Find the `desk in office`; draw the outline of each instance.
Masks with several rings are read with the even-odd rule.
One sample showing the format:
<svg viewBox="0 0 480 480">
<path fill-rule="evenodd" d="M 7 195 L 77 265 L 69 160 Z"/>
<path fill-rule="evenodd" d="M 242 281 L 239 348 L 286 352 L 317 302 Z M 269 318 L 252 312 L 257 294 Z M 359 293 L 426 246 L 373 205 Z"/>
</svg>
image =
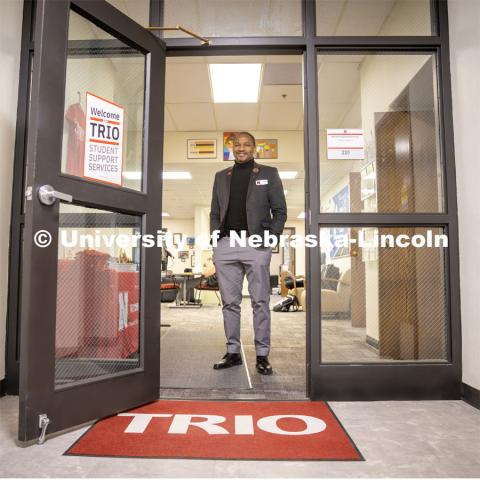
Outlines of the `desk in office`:
<svg viewBox="0 0 480 480">
<path fill-rule="evenodd" d="M 199 284 L 202 276 L 201 274 L 187 273 L 174 273 L 173 276 L 177 282 L 181 284 L 181 287 L 178 292 L 176 299 L 175 305 L 173 305 L 169 308 L 196 308 L 201 307 L 201 303 L 193 302 L 189 300 L 190 296 L 189 293 L 195 286 Z"/>
</svg>

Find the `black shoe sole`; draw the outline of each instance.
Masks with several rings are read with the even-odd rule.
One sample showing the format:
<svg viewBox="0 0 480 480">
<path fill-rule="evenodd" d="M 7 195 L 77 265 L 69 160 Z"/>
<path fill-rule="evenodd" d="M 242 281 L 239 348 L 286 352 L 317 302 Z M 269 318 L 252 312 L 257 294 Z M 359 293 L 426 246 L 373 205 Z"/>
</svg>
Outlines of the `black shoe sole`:
<svg viewBox="0 0 480 480">
<path fill-rule="evenodd" d="M 265 376 L 271 375 L 273 374 L 273 370 L 267 371 L 263 371 L 258 368 L 257 367 L 257 372 L 261 374 L 262 375 L 267 375 Z"/>
<path fill-rule="evenodd" d="M 215 364 L 213 367 L 213 369 L 218 370 L 230 368 L 236 366 L 244 364 L 242 360 L 239 361 L 229 364 L 223 364 L 219 365 Z"/>
</svg>

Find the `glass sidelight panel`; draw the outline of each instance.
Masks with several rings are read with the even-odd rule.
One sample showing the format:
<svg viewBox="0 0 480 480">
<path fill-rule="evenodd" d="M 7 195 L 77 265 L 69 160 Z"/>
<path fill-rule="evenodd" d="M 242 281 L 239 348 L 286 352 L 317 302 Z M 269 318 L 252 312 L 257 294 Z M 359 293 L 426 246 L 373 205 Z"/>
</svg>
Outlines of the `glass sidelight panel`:
<svg viewBox="0 0 480 480">
<path fill-rule="evenodd" d="M 55 356 L 56 360 L 55 383 L 57 387 L 79 381 L 86 381 L 123 372 L 140 367 L 139 327 L 140 293 L 140 252 L 135 243 L 128 240 L 133 235 L 141 233 L 141 217 L 61 203 L 59 233 Z"/>
<path fill-rule="evenodd" d="M 428 36 L 434 34 L 436 29 L 432 22 L 431 0 L 315 0 L 316 6 L 317 35 L 322 36 L 415 36 L 419 35 Z"/>
<path fill-rule="evenodd" d="M 163 26 L 174 26 L 179 24 L 205 37 L 240 37 L 263 36 L 301 36 L 303 31 L 302 24 L 302 0 L 164 0 L 164 17 Z M 189 37 L 185 33 L 177 31 L 164 31 L 165 38 L 182 37 Z"/>
<path fill-rule="evenodd" d="M 322 361 L 357 363 L 411 361 L 440 362 L 449 360 L 448 321 L 445 272 L 448 240 L 443 228 L 411 227 L 373 227 L 363 228 L 333 227 L 321 229 L 321 331 Z"/>
<path fill-rule="evenodd" d="M 439 137 L 439 124 L 436 57 L 431 54 L 395 54 L 369 53 L 352 55 L 348 54 L 318 55 L 319 120 L 320 152 L 320 207 L 322 212 L 368 212 L 391 213 L 444 212 L 443 170 Z"/>
<path fill-rule="evenodd" d="M 65 117 L 63 135 L 62 162 L 62 172 L 105 184 L 137 190 L 142 190 L 142 183 L 145 71 L 145 58 L 144 54 L 126 45 L 75 12 L 70 11 L 69 34 L 65 94 Z"/>
</svg>

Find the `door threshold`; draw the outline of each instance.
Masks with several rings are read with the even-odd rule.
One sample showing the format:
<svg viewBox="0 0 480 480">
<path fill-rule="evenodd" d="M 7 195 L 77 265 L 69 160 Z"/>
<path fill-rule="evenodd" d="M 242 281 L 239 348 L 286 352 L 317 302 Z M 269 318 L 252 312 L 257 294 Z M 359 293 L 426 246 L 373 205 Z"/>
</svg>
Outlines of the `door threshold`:
<svg viewBox="0 0 480 480">
<path fill-rule="evenodd" d="M 184 388 L 160 388 L 159 395 L 159 400 L 197 400 L 230 401 L 234 400 L 241 401 L 308 401 L 309 399 L 304 392 L 296 391 L 255 391 L 255 389 L 213 389 Z"/>
</svg>

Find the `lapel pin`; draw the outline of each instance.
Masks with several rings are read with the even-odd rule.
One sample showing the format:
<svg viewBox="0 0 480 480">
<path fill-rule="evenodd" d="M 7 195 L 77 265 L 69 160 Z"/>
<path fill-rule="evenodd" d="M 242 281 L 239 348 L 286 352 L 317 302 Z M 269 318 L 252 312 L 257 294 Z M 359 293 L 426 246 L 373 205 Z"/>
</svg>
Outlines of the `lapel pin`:
<svg viewBox="0 0 480 480">
<path fill-rule="evenodd" d="M 254 173 L 258 173 L 259 171 L 260 170 L 256 167 L 254 168 L 253 168 L 252 172 Z"/>
</svg>

